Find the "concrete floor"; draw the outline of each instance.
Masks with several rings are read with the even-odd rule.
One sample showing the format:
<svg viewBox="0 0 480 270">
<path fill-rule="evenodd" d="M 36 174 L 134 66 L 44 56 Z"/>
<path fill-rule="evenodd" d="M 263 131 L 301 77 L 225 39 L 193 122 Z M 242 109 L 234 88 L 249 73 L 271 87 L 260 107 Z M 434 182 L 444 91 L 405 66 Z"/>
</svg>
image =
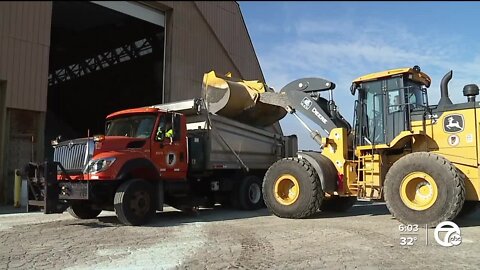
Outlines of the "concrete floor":
<svg viewBox="0 0 480 270">
<path fill-rule="evenodd" d="M 197 215 L 187 214 L 170 209 L 163 213 L 158 213 L 151 223 L 142 227 L 130 227 L 119 224 L 113 212 L 103 212 L 97 220 L 77 220 L 66 214 L 45 215 L 38 213 L 0 215 L 0 269 L 478 269 L 478 254 L 480 250 L 480 212 L 456 222 L 461 226 L 463 243 L 458 246 L 447 248 L 436 243 L 433 236 L 433 229 L 428 229 L 428 243 L 425 228 L 420 228 L 412 247 L 400 245 L 399 223 L 391 217 L 384 204 L 375 204 L 360 202 L 347 213 L 339 214 L 319 213 L 310 219 L 296 220 L 281 219 L 271 215 L 266 209 L 249 212 L 224 209 L 202 209 Z"/>
</svg>

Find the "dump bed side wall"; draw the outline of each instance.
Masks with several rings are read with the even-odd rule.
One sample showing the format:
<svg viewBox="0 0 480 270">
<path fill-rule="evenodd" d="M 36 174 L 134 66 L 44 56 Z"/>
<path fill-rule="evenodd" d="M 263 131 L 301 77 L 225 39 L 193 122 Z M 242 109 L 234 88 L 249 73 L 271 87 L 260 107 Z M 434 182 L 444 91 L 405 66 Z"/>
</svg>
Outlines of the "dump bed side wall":
<svg viewBox="0 0 480 270">
<path fill-rule="evenodd" d="M 213 128 L 208 128 L 207 123 L 207 115 L 204 113 L 199 115 L 193 115 L 187 116 L 187 129 L 190 137 L 192 136 L 203 137 L 205 144 L 203 148 L 205 152 L 205 158 L 204 162 L 206 170 L 217 169 L 240 169 L 242 165 L 229 148 L 226 143 L 236 152 L 249 169 L 266 169 L 276 161 L 281 158 L 288 155 L 293 155 L 292 145 L 296 142 L 295 138 L 289 138 L 281 135 L 268 132 L 264 130 L 240 123 L 230 119 L 216 115 L 209 115 Z M 287 143 L 289 139 L 292 143 Z"/>
</svg>

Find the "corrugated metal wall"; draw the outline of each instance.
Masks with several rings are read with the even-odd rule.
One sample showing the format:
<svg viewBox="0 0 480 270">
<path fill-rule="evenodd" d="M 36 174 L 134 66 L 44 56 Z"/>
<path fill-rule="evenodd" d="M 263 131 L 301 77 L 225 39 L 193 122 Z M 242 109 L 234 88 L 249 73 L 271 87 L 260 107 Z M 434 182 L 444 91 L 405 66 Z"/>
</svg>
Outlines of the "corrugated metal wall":
<svg viewBox="0 0 480 270">
<path fill-rule="evenodd" d="M 167 16 L 166 31 L 167 35 L 166 43 L 165 98 L 165 102 L 176 101 L 200 96 L 201 90 L 202 75 L 213 69 L 221 73 L 232 72 L 234 76 L 246 79 L 257 79 L 264 80 L 262 73 L 242 17 L 240 9 L 237 3 L 233 1 L 215 2 L 186 2 L 158 1 L 158 7 L 165 10 Z"/>
<path fill-rule="evenodd" d="M 264 80 L 263 75 L 252 44 L 241 12 L 237 3 L 231 1 L 225 2 L 220 1 L 216 2 L 201 2 L 197 1 L 196 4 L 199 10 L 217 38 L 218 42 L 222 44 L 232 62 L 240 73 L 240 76 L 246 79 L 257 79 Z"/>
<path fill-rule="evenodd" d="M 200 94 L 200 87 L 203 73 L 214 69 L 222 73 L 231 72 L 235 75 L 247 79 L 263 79 L 263 75 L 248 35 L 238 4 L 232 1 L 220 2 L 183 2 L 159 1 L 160 9 L 167 9 L 167 35 L 165 87 L 165 102 L 190 98 Z M 50 42 L 50 29 L 52 6 L 52 2 L 0 2 L 0 80 L 7 80 L 6 107 L 42 111 L 46 111 L 48 69 L 48 58 Z"/>
<path fill-rule="evenodd" d="M 43 129 L 44 113 L 47 107 L 47 87 L 50 38 L 50 30 L 52 6 L 52 2 L 0 2 L 0 80 L 4 87 L 5 102 L 1 112 L 0 127 L 0 202 L 11 202 L 13 198 L 13 175 L 14 169 L 22 169 L 31 158 L 43 157 Z"/>
<path fill-rule="evenodd" d="M 50 39 L 50 29 L 52 5 L 51 2 L 0 2 L 0 80 L 6 80 L 6 107 L 39 111 L 46 111 L 48 67 Z"/>
<path fill-rule="evenodd" d="M 167 9 L 167 36 L 165 82 L 165 102 L 185 99 L 200 95 L 200 88 L 203 73 L 214 69 L 222 73 L 231 72 L 235 75 L 247 79 L 263 79 L 262 73 L 247 32 L 238 4 L 232 1 L 218 2 L 186 2 L 158 1 L 160 9 Z M 6 101 L 6 107 L 40 111 L 46 111 L 48 69 L 48 60 L 50 41 L 50 29 L 52 6 L 52 2 L 0 2 L 0 80 L 7 80 Z"/>
</svg>

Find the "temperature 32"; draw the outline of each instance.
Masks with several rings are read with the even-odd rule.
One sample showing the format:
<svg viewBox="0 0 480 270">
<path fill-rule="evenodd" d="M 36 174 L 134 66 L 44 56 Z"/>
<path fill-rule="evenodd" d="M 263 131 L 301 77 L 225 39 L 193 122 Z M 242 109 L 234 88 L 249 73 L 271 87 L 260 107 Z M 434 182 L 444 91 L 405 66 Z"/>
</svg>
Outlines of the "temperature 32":
<svg viewBox="0 0 480 270">
<path fill-rule="evenodd" d="M 415 242 L 416 242 L 418 238 L 416 237 L 410 236 L 406 237 L 402 236 L 401 238 L 400 236 L 400 245 L 403 246 L 413 246 Z"/>
<path fill-rule="evenodd" d="M 401 234 L 400 241 L 400 245 L 403 246 L 413 246 L 418 239 L 418 235 L 419 227 L 417 224 L 407 224 L 409 225 L 400 224 L 398 228 Z"/>
</svg>

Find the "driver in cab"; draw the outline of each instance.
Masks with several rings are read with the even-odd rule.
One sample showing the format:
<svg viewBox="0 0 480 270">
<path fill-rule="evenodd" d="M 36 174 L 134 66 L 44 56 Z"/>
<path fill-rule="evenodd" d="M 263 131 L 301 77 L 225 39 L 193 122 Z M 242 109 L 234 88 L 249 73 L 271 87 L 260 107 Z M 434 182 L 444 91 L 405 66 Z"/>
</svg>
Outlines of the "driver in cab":
<svg viewBox="0 0 480 270">
<path fill-rule="evenodd" d="M 172 126 L 172 125 L 169 121 L 165 126 L 164 128 L 162 127 L 158 129 L 157 138 L 168 138 L 170 141 L 170 145 L 174 144 L 173 143 L 173 139 L 174 133 Z"/>
</svg>

